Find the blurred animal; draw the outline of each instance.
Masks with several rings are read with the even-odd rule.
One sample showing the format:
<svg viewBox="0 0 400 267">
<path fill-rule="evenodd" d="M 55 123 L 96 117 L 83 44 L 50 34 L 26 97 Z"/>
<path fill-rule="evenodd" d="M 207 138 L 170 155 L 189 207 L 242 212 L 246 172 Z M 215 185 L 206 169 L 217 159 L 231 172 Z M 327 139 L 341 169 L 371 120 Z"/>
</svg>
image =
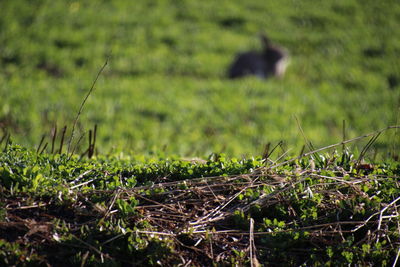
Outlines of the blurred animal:
<svg viewBox="0 0 400 267">
<path fill-rule="evenodd" d="M 288 62 L 288 53 L 282 48 L 271 44 L 269 38 L 265 35 L 261 35 L 261 40 L 263 45 L 263 49 L 261 52 L 257 51 L 250 51 L 241 53 L 237 55 L 234 61 L 231 65 L 228 71 L 228 77 L 232 79 L 237 78 L 243 77 L 249 75 L 254 75 L 265 80 L 271 76 L 281 77 L 284 75 Z"/>
</svg>

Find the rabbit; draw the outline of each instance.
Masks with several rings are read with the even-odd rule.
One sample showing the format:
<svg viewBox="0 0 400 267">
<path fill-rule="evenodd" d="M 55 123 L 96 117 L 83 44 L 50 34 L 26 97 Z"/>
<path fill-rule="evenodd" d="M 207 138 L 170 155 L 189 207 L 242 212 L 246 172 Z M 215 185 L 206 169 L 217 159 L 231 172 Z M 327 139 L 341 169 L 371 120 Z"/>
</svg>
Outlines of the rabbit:
<svg viewBox="0 0 400 267">
<path fill-rule="evenodd" d="M 230 67 L 228 71 L 228 77 L 232 79 L 241 77 L 249 75 L 254 75 L 262 79 L 266 79 L 270 77 L 270 76 L 283 77 L 285 72 L 288 61 L 288 54 L 283 48 L 276 46 L 272 45 L 268 37 L 265 34 L 261 35 L 261 40 L 263 44 L 263 52 L 254 51 L 250 51 L 238 54 Z"/>
</svg>

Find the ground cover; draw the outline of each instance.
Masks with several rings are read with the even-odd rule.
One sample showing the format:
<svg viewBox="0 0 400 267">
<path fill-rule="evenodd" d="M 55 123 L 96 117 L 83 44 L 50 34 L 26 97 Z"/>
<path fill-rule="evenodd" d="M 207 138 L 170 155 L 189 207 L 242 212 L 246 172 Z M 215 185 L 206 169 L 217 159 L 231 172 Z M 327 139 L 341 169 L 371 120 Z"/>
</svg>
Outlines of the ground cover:
<svg viewBox="0 0 400 267">
<path fill-rule="evenodd" d="M 265 143 L 284 141 L 294 154 L 299 153 L 304 142 L 295 119 L 297 117 L 307 136 L 318 147 L 338 142 L 342 139 L 343 120 L 347 122 L 347 137 L 352 137 L 397 124 L 399 96 L 399 67 L 397 59 L 400 49 L 400 43 L 396 36 L 399 26 L 400 7 L 397 1 L 376 2 L 372 1 L 326 1 L 317 5 L 312 1 L 268 3 L 264 1 L 219 1 L 214 3 L 193 1 L 136 1 L 134 5 L 124 1 L 32 1 L 17 0 L 3 2 L 0 11 L 0 43 L 0 124 L 2 131 L 11 133 L 17 142 L 29 147 L 37 146 L 44 133 L 48 142 L 55 123 L 60 130 L 64 125 L 71 125 L 79 105 L 99 69 L 110 55 L 109 64 L 99 79 L 96 90 L 87 103 L 78 127 L 79 135 L 98 124 L 97 142 L 100 152 L 120 151 L 147 154 L 152 152 L 206 157 L 212 152 L 224 153 L 237 157 L 261 154 Z M 232 82 L 225 77 L 226 70 L 237 52 L 262 48 L 257 35 L 265 31 L 273 41 L 287 48 L 291 55 L 291 64 L 284 79 L 265 82 L 251 78 Z M 393 152 L 393 145 L 398 142 L 392 133 L 380 138 L 374 148 L 386 155 Z"/>
<path fill-rule="evenodd" d="M 65 154 L 45 155 L 11 144 L 0 156 L 0 182 L 1 194 L 0 241 L 1 265 L 48 265 L 52 266 L 91 265 L 123 266 L 150 265 L 173 266 L 249 265 L 256 266 L 332 265 L 368 265 L 391 266 L 397 261 L 400 253 L 399 196 L 399 181 L 400 167 L 398 163 L 367 164 L 361 163 L 349 153 L 321 153 L 277 163 L 269 158 L 244 159 L 239 160 L 215 153 L 208 160 L 150 159 L 111 157 L 92 159 L 70 157 Z"/>
</svg>

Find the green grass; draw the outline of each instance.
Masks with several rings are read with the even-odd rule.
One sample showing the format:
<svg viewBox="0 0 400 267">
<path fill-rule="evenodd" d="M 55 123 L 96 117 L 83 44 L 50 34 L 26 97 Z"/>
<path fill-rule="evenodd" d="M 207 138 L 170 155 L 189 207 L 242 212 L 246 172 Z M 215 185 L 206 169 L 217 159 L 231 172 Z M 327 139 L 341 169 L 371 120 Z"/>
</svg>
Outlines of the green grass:
<svg viewBox="0 0 400 267">
<path fill-rule="evenodd" d="M 0 69 L 0 124 L 2 129 L 11 133 L 14 141 L 30 147 L 37 146 L 43 133 L 48 135 L 46 141 L 50 143 L 50 130 L 56 124 L 60 127 L 72 124 L 80 104 L 100 68 L 111 54 L 109 64 L 99 80 L 85 107 L 78 125 L 78 136 L 98 124 L 97 148 L 101 154 L 116 151 L 139 154 L 162 153 L 186 156 L 206 156 L 213 152 L 223 152 L 236 157 L 261 154 L 263 146 L 269 142 L 276 143 L 282 139 L 293 154 L 297 154 L 304 142 L 296 123 L 295 116 L 299 119 L 306 136 L 318 147 L 342 141 L 342 121 L 346 121 L 346 135 L 353 137 L 398 123 L 400 69 L 397 58 L 400 51 L 400 42 L 396 36 L 399 27 L 400 5 L 395 1 L 374 2 L 344 1 L 327 1 L 317 4 L 313 1 L 281 1 L 277 3 L 234 1 L 203 2 L 193 1 L 137 1 L 133 4 L 123 1 L 28 1 L 19 0 L 2 3 L 0 14 Z M 226 79 L 225 73 L 236 52 L 261 48 L 257 35 L 264 30 L 275 42 L 287 48 L 291 55 L 291 64 L 284 79 L 263 81 L 253 78 L 234 81 Z M 391 132 L 379 138 L 375 147 L 383 156 L 393 152 L 393 146 L 398 143 L 398 136 Z"/>
</svg>

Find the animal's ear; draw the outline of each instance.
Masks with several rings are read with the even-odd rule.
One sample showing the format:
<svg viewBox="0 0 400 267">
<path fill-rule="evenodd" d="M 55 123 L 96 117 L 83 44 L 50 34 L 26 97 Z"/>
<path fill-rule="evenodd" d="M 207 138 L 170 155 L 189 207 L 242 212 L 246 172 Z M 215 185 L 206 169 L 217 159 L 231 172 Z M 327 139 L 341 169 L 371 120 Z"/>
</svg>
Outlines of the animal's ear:
<svg viewBox="0 0 400 267">
<path fill-rule="evenodd" d="M 261 33 L 260 36 L 261 41 L 263 46 L 265 47 L 263 48 L 266 48 L 270 46 L 270 40 L 266 34 L 265 33 Z"/>
</svg>

